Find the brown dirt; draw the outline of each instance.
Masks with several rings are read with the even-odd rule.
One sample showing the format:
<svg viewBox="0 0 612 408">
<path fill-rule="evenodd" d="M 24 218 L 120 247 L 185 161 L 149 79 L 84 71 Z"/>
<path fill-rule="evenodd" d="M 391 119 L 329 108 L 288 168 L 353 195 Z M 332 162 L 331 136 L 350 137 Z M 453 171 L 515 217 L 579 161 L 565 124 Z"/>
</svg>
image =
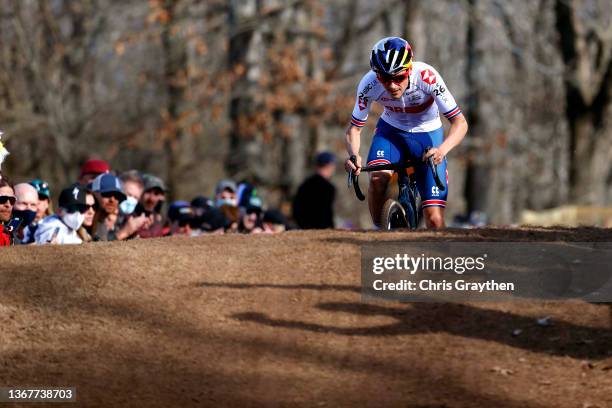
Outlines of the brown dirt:
<svg viewBox="0 0 612 408">
<path fill-rule="evenodd" d="M 14 248 L 1 250 L 0 277 L 0 386 L 76 386 L 78 403 L 66 406 L 135 407 L 213 406 L 301 406 L 501 407 L 612 407 L 612 319 L 609 306 L 576 301 L 560 303 L 542 302 L 436 304 L 426 303 L 362 302 L 360 294 L 360 244 L 373 241 L 432 240 L 537 240 L 612 241 L 611 229 L 535 229 L 448 230 L 444 232 L 388 233 L 335 231 L 291 232 L 274 236 L 215 236 L 142 240 L 125 243 L 99 243 L 80 246 Z M 555 323 L 552 327 L 539 327 L 535 319 L 550 315 Z M 518 337 L 511 334 L 516 328 L 524 330 Z"/>
</svg>

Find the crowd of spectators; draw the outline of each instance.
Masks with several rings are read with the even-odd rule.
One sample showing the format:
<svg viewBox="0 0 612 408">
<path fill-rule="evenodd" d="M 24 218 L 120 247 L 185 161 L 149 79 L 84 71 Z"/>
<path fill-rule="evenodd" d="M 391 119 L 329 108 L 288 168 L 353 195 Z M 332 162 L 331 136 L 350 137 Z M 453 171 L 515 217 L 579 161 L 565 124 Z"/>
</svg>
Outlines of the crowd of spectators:
<svg viewBox="0 0 612 408">
<path fill-rule="evenodd" d="M 245 234 L 266 233 L 278 233 L 292 227 L 286 217 L 278 210 L 266 209 L 254 186 L 247 183 L 237 183 L 231 180 L 223 180 L 219 182 L 212 197 L 198 196 L 189 201 L 165 202 L 169 191 L 161 178 L 134 170 L 116 173 L 105 160 L 91 159 L 84 163 L 76 181 L 60 190 L 57 196 L 46 181 L 37 179 L 15 184 L 0 172 L 0 246 L 35 244 L 75 244 L 94 241 L 109 241 L 159 237 L 176 235 L 193 236 L 208 234 L 241 233 Z"/>
<path fill-rule="evenodd" d="M 0 246 L 38 244 L 76 244 L 94 241 L 115 241 L 176 235 L 191 236 L 232 233 L 251 234 L 264 233 L 275 234 L 294 228 L 333 228 L 333 204 L 335 189 L 329 180 L 335 169 L 335 157 L 330 152 L 318 154 L 316 161 L 317 167 L 315 174 L 306 179 L 295 197 L 293 215 L 298 227 L 279 210 L 266 208 L 255 187 L 247 182 L 237 183 L 230 179 L 220 180 L 211 197 L 200 195 L 189 201 L 166 202 L 168 191 L 165 181 L 154 175 L 132 170 L 121 172 L 113 171 L 107 161 L 91 158 L 83 164 L 76 181 L 55 193 L 47 181 L 36 179 L 14 184 L 0 171 Z"/>
</svg>

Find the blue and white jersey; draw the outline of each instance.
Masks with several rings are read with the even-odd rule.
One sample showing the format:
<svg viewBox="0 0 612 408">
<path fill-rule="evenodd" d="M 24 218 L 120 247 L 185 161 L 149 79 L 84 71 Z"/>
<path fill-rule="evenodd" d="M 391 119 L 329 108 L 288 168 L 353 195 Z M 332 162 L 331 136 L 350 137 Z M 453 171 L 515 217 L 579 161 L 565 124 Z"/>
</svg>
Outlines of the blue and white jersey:
<svg viewBox="0 0 612 408">
<path fill-rule="evenodd" d="M 439 111 L 449 120 L 459 115 L 461 111 L 452 95 L 446 86 L 442 78 L 434 68 L 425 63 L 415 61 L 412 65 L 412 71 L 409 78 L 409 86 L 400 99 L 393 99 L 386 90 L 373 71 L 369 71 L 361 80 L 358 87 L 351 123 L 353 126 L 361 127 L 365 125 L 372 103 L 377 102 L 385 108 L 380 118 L 392 126 L 407 132 L 429 132 L 442 127 Z"/>
</svg>

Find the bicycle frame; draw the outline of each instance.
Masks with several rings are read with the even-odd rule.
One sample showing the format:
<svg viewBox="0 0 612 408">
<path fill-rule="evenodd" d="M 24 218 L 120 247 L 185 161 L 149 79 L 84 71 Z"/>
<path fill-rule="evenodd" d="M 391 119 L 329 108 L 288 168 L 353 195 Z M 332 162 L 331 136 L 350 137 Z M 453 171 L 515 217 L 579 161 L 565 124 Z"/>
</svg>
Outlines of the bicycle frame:
<svg viewBox="0 0 612 408">
<path fill-rule="evenodd" d="M 397 200 L 404 209 L 407 223 L 412 229 L 417 229 L 419 218 L 417 203 L 418 192 L 416 186 L 416 182 L 407 174 L 406 169 L 415 166 L 415 161 L 402 162 L 371 166 L 363 166 L 360 171 L 367 172 L 389 170 L 393 170 L 398 176 L 398 182 L 399 192 Z M 358 176 L 351 171 L 348 176 L 348 183 L 349 187 L 353 186 L 356 196 L 360 201 L 364 201 L 365 197 L 359 185 Z M 433 161 L 433 156 L 430 156 L 426 162 L 432 173 L 436 184 L 440 190 L 444 191 L 445 187 L 439 177 L 437 170 L 437 166 Z M 356 165 L 356 159 L 353 155 L 350 160 Z"/>
</svg>

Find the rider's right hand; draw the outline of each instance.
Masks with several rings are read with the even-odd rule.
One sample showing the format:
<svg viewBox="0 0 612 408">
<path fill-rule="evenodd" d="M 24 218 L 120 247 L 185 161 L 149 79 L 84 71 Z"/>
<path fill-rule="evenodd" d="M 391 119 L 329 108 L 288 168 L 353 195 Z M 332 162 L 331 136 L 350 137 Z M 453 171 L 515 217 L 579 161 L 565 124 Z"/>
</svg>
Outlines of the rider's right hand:
<svg viewBox="0 0 612 408">
<path fill-rule="evenodd" d="M 362 159 L 360 155 L 355 155 L 357 165 L 355 167 L 355 165 L 351 160 L 351 158 L 347 158 L 345 162 L 345 169 L 348 173 L 349 172 L 353 171 L 356 176 L 360 174 L 361 169 L 362 165 Z"/>
</svg>

